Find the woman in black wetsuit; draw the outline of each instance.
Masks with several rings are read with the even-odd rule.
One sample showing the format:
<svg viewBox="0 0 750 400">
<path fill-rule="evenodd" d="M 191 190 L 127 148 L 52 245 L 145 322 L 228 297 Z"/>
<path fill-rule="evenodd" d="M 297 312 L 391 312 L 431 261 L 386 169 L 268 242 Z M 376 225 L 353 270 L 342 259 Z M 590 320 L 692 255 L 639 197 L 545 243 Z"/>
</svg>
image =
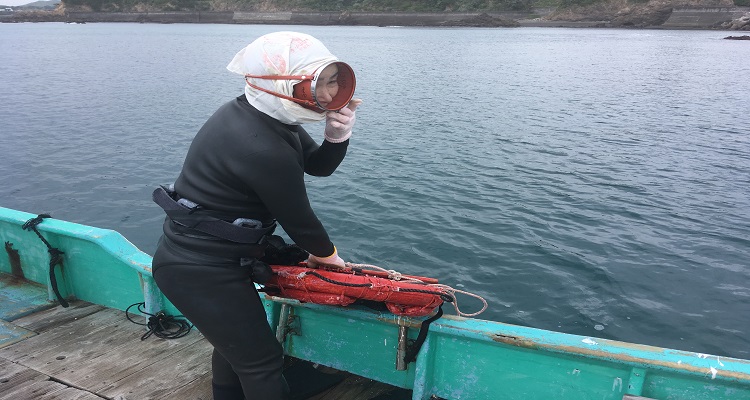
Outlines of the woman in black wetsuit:
<svg viewBox="0 0 750 400">
<path fill-rule="evenodd" d="M 277 32 L 260 37 L 237 54 L 227 68 L 246 77 L 245 94 L 226 103 L 211 116 L 193 139 L 181 172 L 174 185 L 175 199 L 187 199 L 182 204 L 197 210 L 193 215 L 204 215 L 228 224 L 238 219 L 269 227 L 278 222 L 295 244 L 310 253 L 308 263 L 344 265 L 326 231 L 310 206 L 303 179 L 305 173 L 316 176 L 327 176 L 333 173 L 345 156 L 355 118 L 355 111 L 361 100 L 351 100 L 354 76 L 347 64 L 339 62 L 316 38 L 296 32 Z M 284 399 L 286 390 L 282 375 L 283 352 L 268 324 L 263 306 L 253 284 L 251 267 L 240 267 L 240 260 L 257 259 L 264 255 L 264 245 L 242 243 L 181 224 L 168 217 L 163 226 L 164 233 L 153 258 L 153 276 L 162 292 L 201 332 L 214 347 L 212 358 L 214 400 Z M 326 119 L 324 141 L 319 146 L 299 124 Z M 316 76 L 306 90 L 315 89 L 312 103 L 298 80 L 282 76 Z M 346 106 L 337 111 L 326 111 L 334 101 Z M 289 99 L 307 96 L 307 102 Z"/>
</svg>

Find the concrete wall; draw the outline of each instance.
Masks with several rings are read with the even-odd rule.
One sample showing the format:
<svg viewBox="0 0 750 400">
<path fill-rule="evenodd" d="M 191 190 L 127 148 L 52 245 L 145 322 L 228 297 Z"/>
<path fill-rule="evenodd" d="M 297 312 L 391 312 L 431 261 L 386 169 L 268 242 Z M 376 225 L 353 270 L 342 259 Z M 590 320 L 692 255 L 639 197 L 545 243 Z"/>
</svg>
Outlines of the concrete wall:
<svg viewBox="0 0 750 400">
<path fill-rule="evenodd" d="M 327 25 L 358 25 L 381 26 L 434 26 L 475 17 L 481 13 L 360 13 L 318 12 L 320 13 L 307 12 L 264 13 L 252 12 L 235 12 L 233 22 L 238 23 L 247 23 L 260 24 L 264 23 L 275 24 Z M 491 13 L 492 16 L 505 19 L 519 19 L 528 18 L 533 15 L 540 15 L 528 12 L 508 12 L 506 13 Z"/>
<path fill-rule="evenodd" d="M 673 10 L 671 15 L 667 21 L 661 26 L 662 28 L 685 29 L 697 29 L 711 27 L 730 20 L 738 18 L 750 11 L 750 7 L 737 7 L 733 8 L 677 8 Z"/>
</svg>

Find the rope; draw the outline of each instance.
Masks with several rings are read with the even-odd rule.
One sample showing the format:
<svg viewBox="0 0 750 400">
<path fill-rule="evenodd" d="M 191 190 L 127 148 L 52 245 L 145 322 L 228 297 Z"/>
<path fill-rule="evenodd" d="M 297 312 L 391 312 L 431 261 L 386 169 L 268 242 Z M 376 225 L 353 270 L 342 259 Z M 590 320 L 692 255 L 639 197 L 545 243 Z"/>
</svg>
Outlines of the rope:
<svg viewBox="0 0 750 400">
<path fill-rule="evenodd" d="M 416 278 L 404 278 L 400 272 L 393 270 L 388 270 L 375 265 L 365 264 L 346 263 L 347 268 L 358 269 L 369 269 L 387 272 L 389 279 L 398 280 L 405 282 L 419 284 L 423 284 L 428 287 L 443 290 L 439 292 L 423 291 L 426 293 L 440 295 L 444 301 L 452 302 L 458 316 L 471 317 L 479 315 L 488 308 L 488 302 L 482 297 L 473 293 L 456 289 L 444 284 L 428 284 Z M 455 293 L 459 293 L 479 299 L 483 305 L 479 311 L 472 313 L 466 313 L 461 311 L 458 305 L 458 301 L 456 297 Z M 418 289 L 398 289 L 401 291 L 409 291 L 420 292 Z M 449 298 L 452 300 L 447 300 Z"/>
<path fill-rule="evenodd" d="M 40 214 L 36 217 L 28 220 L 22 225 L 22 230 L 30 230 L 34 232 L 47 248 L 50 255 L 49 272 L 50 284 L 60 304 L 65 308 L 69 307 L 68 303 L 62 296 L 58 288 L 56 276 L 54 272 L 55 265 L 59 265 L 62 269 L 63 261 L 62 256 L 64 252 L 52 246 L 41 234 L 36 227 L 46 218 L 51 218 L 50 214 Z"/>
<path fill-rule="evenodd" d="M 439 291 L 434 291 L 421 289 L 401 288 L 397 288 L 397 291 L 401 292 L 405 292 L 422 293 L 434 295 L 441 297 L 444 301 L 449 302 L 455 302 L 455 298 L 449 294 Z"/>
<path fill-rule="evenodd" d="M 145 312 L 145 302 L 131 304 L 125 311 L 126 317 L 130 322 L 147 327 L 148 331 L 141 336 L 142 341 L 153 335 L 163 339 L 174 339 L 182 337 L 188 334 L 191 330 L 193 326 L 180 315 L 176 317 L 167 315 L 162 310 L 156 314 L 152 314 Z M 129 310 L 136 305 L 138 310 L 142 314 L 149 316 L 147 323 L 140 323 L 133 320 L 129 314 Z"/>
<path fill-rule="evenodd" d="M 337 281 L 327 278 L 313 271 L 309 271 L 304 274 L 314 276 L 324 281 L 334 284 L 343 286 L 354 287 L 371 287 L 373 286 L 369 283 L 357 284 Z"/>
<path fill-rule="evenodd" d="M 453 304 L 456 311 L 457 315 L 464 317 L 471 317 L 476 316 L 482 313 L 488 308 L 488 304 L 486 300 L 482 297 L 476 294 L 469 292 L 461 290 L 455 289 L 447 285 L 439 284 L 431 284 L 430 287 L 437 287 L 442 288 L 452 295 L 454 300 Z M 454 293 L 460 293 L 472 297 L 479 299 L 483 304 L 482 308 L 478 311 L 473 313 L 465 313 L 460 310 L 458 304 L 457 298 Z"/>
<path fill-rule="evenodd" d="M 409 283 L 419 283 L 424 284 L 425 282 L 416 278 L 408 277 L 404 277 L 402 273 L 398 272 L 399 271 L 385 269 L 381 267 L 369 264 L 362 264 L 350 263 L 348 262 L 344 264 L 349 268 L 356 269 L 365 269 L 376 270 L 388 273 L 388 279 L 399 281 L 403 281 Z"/>
</svg>

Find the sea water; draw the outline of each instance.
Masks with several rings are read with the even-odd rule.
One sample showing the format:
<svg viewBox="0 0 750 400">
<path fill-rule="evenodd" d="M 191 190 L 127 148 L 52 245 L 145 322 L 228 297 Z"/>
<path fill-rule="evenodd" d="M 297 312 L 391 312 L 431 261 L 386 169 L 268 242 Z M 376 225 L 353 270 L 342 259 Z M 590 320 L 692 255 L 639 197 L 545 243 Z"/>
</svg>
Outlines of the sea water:
<svg viewBox="0 0 750 400">
<path fill-rule="evenodd" d="M 331 178 L 306 178 L 311 203 L 345 260 L 439 278 L 445 284 L 483 296 L 490 305 L 481 318 L 571 333 L 750 359 L 750 213 L 750 47 L 747 42 L 722 40 L 730 32 L 643 30 L 528 28 L 506 29 L 212 25 L 84 24 L 41 23 L 37 24 L 0 24 L 0 206 L 116 230 L 145 252 L 154 253 L 164 214 L 149 198 L 154 186 L 174 181 L 193 135 L 218 106 L 242 93 L 243 78 L 224 69 L 235 53 L 259 35 L 278 30 L 299 30 L 316 36 L 357 72 L 357 96 L 363 99 L 346 160 Z M 476 311 L 481 305 L 474 299 L 458 296 L 462 312 Z M 317 140 L 322 140 L 322 124 L 305 126 Z"/>
</svg>

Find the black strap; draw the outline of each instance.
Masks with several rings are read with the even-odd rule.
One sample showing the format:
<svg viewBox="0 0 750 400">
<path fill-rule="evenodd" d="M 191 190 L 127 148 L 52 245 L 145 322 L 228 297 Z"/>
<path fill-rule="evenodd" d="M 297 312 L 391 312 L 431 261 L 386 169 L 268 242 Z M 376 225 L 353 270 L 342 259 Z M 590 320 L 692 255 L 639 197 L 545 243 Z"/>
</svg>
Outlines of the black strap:
<svg viewBox="0 0 750 400">
<path fill-rule="evenodd" d="M 438 306 L 438 310 L 436 314 L 422 322 L 417 338 L 414 342 L 410 343 L 407 349 L 404 359 L 407 364 L 412 362 L 416 360 L 417 355 L 426 339 L 428 331 L 429 325 L 443 315 L 442 304 Z"/>
<path fill-rule="evenodd" d="M 44 218 L 51 218 L 50 214 L 39 214 L 38 216 L 27 221 L 22 225 L 22 229 L 26 230 L 30 230 L 36 233 L 36 234 L 46 246 L 50 255 L 49 271 L 50 283 L 55 294 L 60 304 L 65 308 L 69 307 L 68 303 L 62 296 L 59 291 L 55 274 L 54 269 L 56 265 L 60 265 L 62 269 L 63 260 L 62 255 L 65 253 L 58 249 L 51 246 L 49 242 L 41 235 L 37 228 L 38 225 L 42 222 Z"/>
<path fill-rule="evenodd" d="M 264 228 L 256 229 L 239 226 L 215 217 L 208 215 L 200 209 L 191 209 L 181 205 L 170 195 L 164 187 L 158 187 L 152 194 L 153 201 L 161 207 L 172 221 L 182 226 L 190 228 L 227 240 L 238 243 L 249 244 L 257 244 L 264 236 L 273 232 L 276 226 L 275 222 L 271 226 Z"/>
<path fill-rule="evenodd" d="M 351 287 L 365 287 L 369 288 L 373 286 L 371 283 L 364 283 L 360 284 L 343 282 L 334 280 L 326 277 L 316 272 L 312 271 L 309 271 L 305 274 L 314 276 L 326 282 L 331 283 L 337 285 Z"/>
</svg>

